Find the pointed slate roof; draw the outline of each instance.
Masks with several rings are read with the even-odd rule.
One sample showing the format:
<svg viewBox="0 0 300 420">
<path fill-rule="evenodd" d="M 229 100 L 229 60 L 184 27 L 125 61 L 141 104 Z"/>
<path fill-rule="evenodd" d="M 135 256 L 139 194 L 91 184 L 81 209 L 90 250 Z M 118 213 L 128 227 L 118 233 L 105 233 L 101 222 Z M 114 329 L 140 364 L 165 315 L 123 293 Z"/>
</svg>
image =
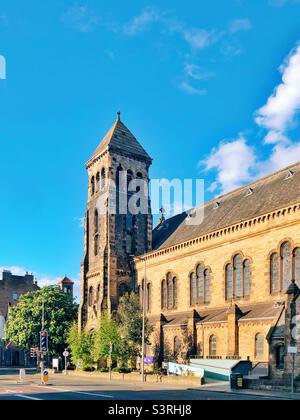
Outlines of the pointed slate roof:
<svg viewBox="0 0 300 420">
<path fill-rule="evenodd" d="M 87 163 L 87 167 L 99 156 L 106 150 L 124 154 L 151 162 L 153 162 L 151 158 L 138 141 L 128 128 L 124 125 L 120 118 L 120 116 L 118 113 L 118 118 L 101 142 L 90 159 Z"/>
</svg>

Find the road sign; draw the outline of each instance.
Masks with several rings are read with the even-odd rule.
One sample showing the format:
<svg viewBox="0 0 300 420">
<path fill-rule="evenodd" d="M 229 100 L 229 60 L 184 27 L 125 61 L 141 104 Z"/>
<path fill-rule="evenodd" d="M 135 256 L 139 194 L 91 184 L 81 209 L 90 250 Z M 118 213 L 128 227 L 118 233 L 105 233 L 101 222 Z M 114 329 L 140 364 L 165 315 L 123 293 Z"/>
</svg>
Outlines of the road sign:
<svg viewBox="0 0 300 420">
<path fill-rule="evenodd" d="M 66 359 L 69 355 L 69 353 L 66 349 L 63 353 L 63 355 Z"/>
<path fill-rule="evenodd" d="M 290 347 L 292 346 L 288 347 L 288 354 L 297 354 L 298 350 L 297 352 L 297 347 Z"/>
<path fill-rule="evenodd" d="M 42 374 L 43 378 L 42 379 L 43 383 L 47 383 L 49 380 L 49 374 L 48 370 L 44 370 L 43 372 L 43 376 Z"/>
</svg>

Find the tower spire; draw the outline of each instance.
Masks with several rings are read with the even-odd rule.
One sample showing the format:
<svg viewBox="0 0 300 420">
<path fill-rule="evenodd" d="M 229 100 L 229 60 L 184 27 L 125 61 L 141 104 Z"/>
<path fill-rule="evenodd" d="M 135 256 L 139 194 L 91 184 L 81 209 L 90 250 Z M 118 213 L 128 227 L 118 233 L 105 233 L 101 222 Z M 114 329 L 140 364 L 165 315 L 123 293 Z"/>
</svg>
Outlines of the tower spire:
<svg viewBox="0 0 300 420">
<path fill-rule="evenodd" d="M 117 112 L 117 120 L 120 121 L 121 119 L 121 112 L 119 112 L 121 111 Z"/>
</svg>

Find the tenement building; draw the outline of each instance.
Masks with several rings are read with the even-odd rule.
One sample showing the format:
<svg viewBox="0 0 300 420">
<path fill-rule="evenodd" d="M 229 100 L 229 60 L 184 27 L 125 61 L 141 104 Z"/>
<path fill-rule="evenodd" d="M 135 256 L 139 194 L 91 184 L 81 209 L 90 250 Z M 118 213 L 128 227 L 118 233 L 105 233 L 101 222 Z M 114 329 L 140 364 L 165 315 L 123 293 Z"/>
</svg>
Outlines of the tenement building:
<svg viewBox="0 0 300 420">
<path fill-rule="evenodd" d="M 147 318 L 153 326 L 151 344 L 147 349 L 147 355 L 155 357 L 157 361 L 174 359 L 185 361 L 192 356 L 208 358 L 248 358 L 255 363 L 269 363 L 274 376 L 289 371 L 291 358 L 287 347 L 298 345 L 294 324 L 300 308 L 299 288 L 300 282 L 300 164 L 296 164 L 215 199 L 204 205 L 204 221 L 195 225 L 186 222 L 194 215 L 192 210 L 166 220 L 162 217 L 157 227 L 152 231 L 151 211 L 146 215 L 98 213 L 97 201 L 113 182 L 118 186 L 118 174 L 120 170 L 127 172 L 129 179 L 142 178 L 148 181 L 151 159 L 119 118 L 87 164 L 89 183 L 88 200 L 85 227 L 85 250 L 82 265 L 82 292 L 80 314 L 80 324 L 92 331 L 104 310 L 112 310 L 117 307 L 119 297 L 128 290 L 139 291 L 142 303 L 143 290 L 146 286 L 146 302 Z M 106 205 L 109 210 L 108 198 Z"/>
</svg>

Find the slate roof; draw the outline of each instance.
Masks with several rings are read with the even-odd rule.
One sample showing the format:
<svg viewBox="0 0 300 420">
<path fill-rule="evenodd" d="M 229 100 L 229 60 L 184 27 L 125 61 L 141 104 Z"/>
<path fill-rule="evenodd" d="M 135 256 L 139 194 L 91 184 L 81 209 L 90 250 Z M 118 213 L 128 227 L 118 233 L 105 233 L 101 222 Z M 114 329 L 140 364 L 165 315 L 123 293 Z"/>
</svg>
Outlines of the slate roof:
<svg viewBox="0 0 300 420">
<path fill-rule="evenodd" d="M 151 158 L 131 132 L 123 123 L 118 116 L 118 118 L 114 124 L 105 136 L 86 165 L 87 167 L 100 155 L 105 151 L 108 150 L 146 160 L 152 162 Z"/>
<path fill-rule="evenodd" d="M 167 220 L 162 224 L 156 227 L 153 232 L 153 250 L 170 247 L 178 244 L 207 234 L 278 209 L 292 204 L 300 202 L 300 162 L 264 178 L 214 199 L 204 205 L 204 221 L 199 225 L 187 225 L 185 221 L 188 215 L 188 211 Z M 220 205 L 216 208 L 217 201 Z"/>
<path fill-rule="evenodd" d="M 73 285 L 74 283 L 73 281 L 66 276 L 57 283 L 59 284 L 64 284 L 62 283 L 66 284 L 70 284 Z"/>
</svg>

